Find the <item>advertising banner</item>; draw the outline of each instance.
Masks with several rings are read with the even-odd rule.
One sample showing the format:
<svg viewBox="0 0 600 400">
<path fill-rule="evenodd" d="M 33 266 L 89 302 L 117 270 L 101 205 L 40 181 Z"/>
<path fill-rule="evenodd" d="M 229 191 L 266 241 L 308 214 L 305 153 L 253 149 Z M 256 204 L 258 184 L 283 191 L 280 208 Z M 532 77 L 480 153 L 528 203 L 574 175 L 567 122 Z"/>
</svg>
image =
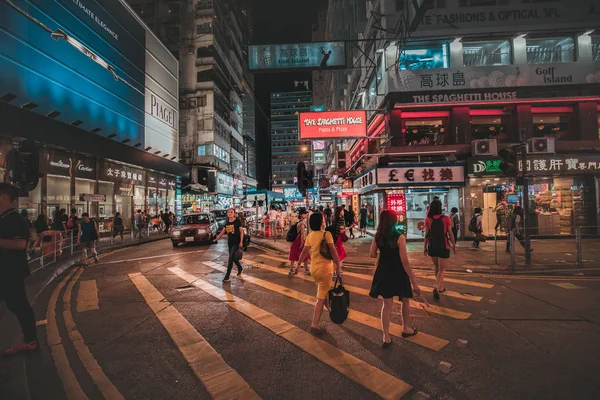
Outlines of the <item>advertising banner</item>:
<svg viewBox="0 0 600 400">
<path fill-rule="evenodd" d="M 299 140 L 314 139 L 351 138 L 362 138 L 367 136 L 367 127 L 366 112 L 363 110 L 354 110 L 350 111 L 309 112 L 299 113 Z"/>
<path fill-rule="evenodd" d="M 232 196 L 234 192 L 233 189 L 233 177 L 229 175 L 219 172 L 217 172 L 216 177 L 216 193 L 220 194 Z"/>
<path fill-rule="evenodd" d="M 438 103 L 468 101 L 496 101 L 511 100 L 516 89 L 521 87 L 587 84 L 600 83 L 600 63 L 594 62 L 574 62 L 565 63 L 534 65 L 507 65 L 484 67 L 466 67 L 439 69 L 407 70 L 388 70 L 388 85 L 390 92 L 440 92 L 418 94 L 410 103 Z M 460 90 L 470 90 L 484 89 L 491 90 L 489 94 L 473 92 L 472 94 L 466 93 L 451 99 L 445 91 Z M 498 93 L 494 94 L 495 89 Z"/>
<path fill-rule="evenodd" d="M 411 36 L 416 37 L 427 34 L 444 35 L 444 34 L 456 36 L 458 31 L 462 34 L 474 32 L 479 34 L 503 31 L 515 32 L 525 28 L 531 29 L 539 29 L 544 26 L 552 29 L 577 28 L 583 25 L 590 26 L 597 26 L 600 19 L 600 14 L 596 0 L 579 0 L 575 2 L 570 0 L 532 1 L 514 1 L 509 3 L 505 1 L 478 1 L 446 0 L 443 7 L 435 7 L 425 14 L 418 28 Z M 413 20 L 417 10 L 414 6 L 415 2 L 407 1 L 409 20 Z M 417 3 L 424 3 L 420 0 Z"/>
<path fill-rule="evenodd" d="M 391 166 L 377 169 L 377 185 L 386 186 L 401 186 L 448 185 L 446 186 L 461 185 L 464 183 L 464 166 L 455 164 L 421 164 L 407 165 L 404 164 L 396 166 Z"/>
<path fill-rule="evenodd" d="M 353 188 L 355 193 L 361 194 L 373 189 L 376 187 L 377 181 L 376 177 L 377 173 L 375 168 L 373 168 L 360 175 L 356 177 L 353 182 Z"/>
<path fill-rule="evenodd" d="M 250 45 L 248 48 L 249 69 L 255 72 L 266 72 L 274 70 L 289 69 L 321 69 L 346 68 L 346 54 L 344 42 L 316 42 L 314 43 L 286 44 L 272 45 Z"/>
<path fill-rule="evenodd" d="M 95 172 L 95 161 L 92 159 L 74 156 L 66 153 L 50 150 L 45 150 L 41 167 L 41 171 L 52 175 L 69 176 L 94 180 L 96 179 Z"/>
<path fill-rule="evenodd" d="M 126 184 L 145 185 L 146 181 L 145 172 L 141 170 L 127 166 L 106 162 L 100 163 L 99 180 L 104 181 L 117 183 L 119 184 L 124 183 Z M 155 187 L 156 183 L 153 185 L 149 184 L 150 187 Z"/>
</svg>

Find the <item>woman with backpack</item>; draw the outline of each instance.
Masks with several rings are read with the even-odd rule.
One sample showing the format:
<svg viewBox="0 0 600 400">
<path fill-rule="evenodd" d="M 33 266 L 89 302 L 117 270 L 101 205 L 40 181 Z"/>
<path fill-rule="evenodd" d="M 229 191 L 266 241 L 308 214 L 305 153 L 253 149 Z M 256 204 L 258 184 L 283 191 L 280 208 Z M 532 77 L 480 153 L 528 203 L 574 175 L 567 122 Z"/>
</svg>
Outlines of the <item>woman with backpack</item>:
<svg viewBox="0 0 600 400">
<path fill-rule="evenodd" d="M 379 250 L 380 255 L 369 295 L 374 298 L 383 297 L 381 316 L 383 335 L 383 348 L 388 348 L 392 342 L 389 332 L 394 297 L 398 296 L 402 304 L 402 316 L 403 326 L 402 337 L 406 338 L 416 335 L 418 330 L 409 326 L 410 308 L 410 300 L 413 296 L 413 290 L 418 296 L 421 292 L 409 262 L 405 237 L 394 229 L 398 221 L 397 213 L 391 210 L 385 210 L 380 213 L 379 223 L 375 237 L 371 243 L 370 252 L 370 258 L 377 258 L 377 251 Z"/>
<path fill-rule="evenodd" d="M 290 266 L 289 275 L 295 275 L 298 273 L 300 262 L 296 267 L 294 263 L 298 262 L 304 246 L 308 231 L 306 223 L 306 218 L 308 211 L 302 206 L 298 211 L 298 217 L 299 221 L 294 225 L 291 226 L 286 238 L 287 242 L 291 241 L 289 256 Z M 304 271 L 305 275 L 310 275 L 310 270 L 308 264 L 309 257 L 308 255 L 304 261 Z"/>
<path fill-rule="evenodd" d="M 456 248 L 455 238 L 452 229 L 452 222 L 450 218 L 442 214 L 442 204 L 440 200 L 433 200 L 429 206 L 429 210 L 425 222 L 425 230 L 424 255 L 429 255 L 435 266 L 436 281 L 433 291 L 433 295 L 436 300 L 440 298 L 439 294 L 444 292 L 443 282 L 446 269 L 448 268 L 450 253 L 450 244 L 455 254 Z"/>
</svg>

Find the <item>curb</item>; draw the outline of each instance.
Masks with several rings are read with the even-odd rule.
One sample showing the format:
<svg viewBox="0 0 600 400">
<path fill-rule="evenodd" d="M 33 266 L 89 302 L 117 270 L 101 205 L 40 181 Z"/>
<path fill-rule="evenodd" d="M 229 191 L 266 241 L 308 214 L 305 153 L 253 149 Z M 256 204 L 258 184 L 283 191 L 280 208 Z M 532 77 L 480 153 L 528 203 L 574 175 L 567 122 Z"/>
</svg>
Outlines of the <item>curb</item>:
<svg viewBox="0 0 600 400">
<path fill-rule="evenodd" d="M 81 263 L 81 256 L 74 256 L 73 258 L 65 260 L 64 264 L 62 264 L 47 278 L 42 283 L 40 288 L 30 300 L 30 304 L 34 304 L 39 296 L 55 279 L 61 275 L 70 268 L 77 264 Z M 152 243 L 157 241 L 169 239 L 169 237 L 163 237 L 159 238 L 155 238 L 142 242 L 134 242 L 126 243 L 118 245 L 114 245 L 109 249 L 104 250 L 102 249 L 98 249 L 98 254 L 110 253 L 111 252 L 123 248 L 138 246 L 143 245 L 148 243 Z"/>
</svg>

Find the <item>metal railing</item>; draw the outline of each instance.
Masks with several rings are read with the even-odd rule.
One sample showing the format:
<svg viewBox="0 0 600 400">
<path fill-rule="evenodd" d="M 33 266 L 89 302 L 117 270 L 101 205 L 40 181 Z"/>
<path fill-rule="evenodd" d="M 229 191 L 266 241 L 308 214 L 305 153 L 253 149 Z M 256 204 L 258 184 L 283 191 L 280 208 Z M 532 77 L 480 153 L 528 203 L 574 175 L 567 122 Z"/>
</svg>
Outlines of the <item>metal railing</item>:
<svg viewBox="0 0 600 400">
<path fill-rule="evenodd" d="M 36 235 L 35 241 L 32 239 L 27 249 L 28 255 L 28 260 L 32 273 L 44 268 L 62 258 L 71 256 L 77 252 L 83 249 L 78 243 L 78 229 L 63 231 L 49 230 Z M 122 231 L 115 231 L 115 230 L 100 232 L 99 237 L 96 241 L 96 249 L 101 249 L 124 242 L 131 242 L 151 236 L 155 237 L 161 235 L 166 235 L 161 228 L 157 230 L 150 226 L 145 226 L 140 229 L 134 228 Z"/>
<path fill-rule="evenodd" d="M 497 265 L 509 267 L 514 271 L 521 269 L 549 267 L 560 268 L 571 268 L 600 267 L 600 226 L 580 226 L 571 228 L 570 232 L 551 231 L 550 233 L 539 228 L 529 228 L 529 244 L 530 254 L 527 258 L 524 237 L 524 229 L 517 233 L 514 229 L 507 235 L 506 239 L 494 236 L 494 258 Z"/>
</svg>

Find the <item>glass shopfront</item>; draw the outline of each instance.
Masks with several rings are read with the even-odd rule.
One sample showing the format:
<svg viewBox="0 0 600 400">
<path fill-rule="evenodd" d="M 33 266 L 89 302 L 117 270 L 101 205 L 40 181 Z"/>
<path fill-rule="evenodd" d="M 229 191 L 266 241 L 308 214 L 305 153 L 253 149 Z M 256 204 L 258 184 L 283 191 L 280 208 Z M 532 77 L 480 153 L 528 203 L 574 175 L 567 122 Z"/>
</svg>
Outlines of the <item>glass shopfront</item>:
<svg viewBox="0 0 600 400">
<path fill-rule="evenodd" d="M 449 215 L 453 207 L 460 209 L 460 188 L 416 188 L 405 190 L 406 200 L 407 234 L 407 238 L 412 239 L 424 238 L 424 223 L 427 213 L 429 205 L 433 200 L 438 199 L 442 202 L 443 213 Z"/>
<path fill-rule="evenodd" d="M 71 177 L 66 176 L 47 175 L 47 199 L 46 214 L 49 219 L 53 220 L 60 209 L 64 209 L 68 212 L 71 199 L 70 193 Z"/>
<path fill-rule="evenodd" d="M 378 221 L 379 214 L 384 206 L 383 201 L 384 195 L 378 192 L 360 196 L 360 205 L 358 215 L 360 214 L 360 210 L 365 204 L 368 211 L 367 216 L 367 229 L 376 229 Z"/>
</svg>

